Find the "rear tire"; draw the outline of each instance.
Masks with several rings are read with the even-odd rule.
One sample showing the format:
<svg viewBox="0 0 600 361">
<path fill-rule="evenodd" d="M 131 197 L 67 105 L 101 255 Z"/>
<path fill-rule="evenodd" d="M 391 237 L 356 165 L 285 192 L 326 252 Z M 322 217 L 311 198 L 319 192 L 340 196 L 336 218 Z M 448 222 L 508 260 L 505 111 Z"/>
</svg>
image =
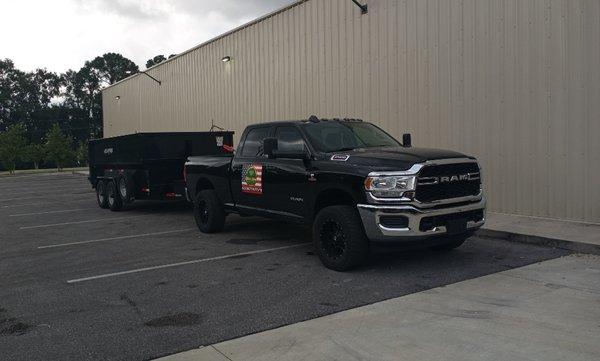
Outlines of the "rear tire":
<svg viewBox="0 0 600 361">
<path fill-rule="evenodd" d="M 203 190 L 198 194 L 194 204 L 194 217 L 199 230 L 204 233 L 216 233 L 223 230 L 226 216 L 223 205 L 214 190 Z"/>
<path fill-rule="evenodd" d="M 473 235 L 469 233 L 467 234 L 463 234 L 452 236 L 445 237 L 447 240 L 443 243 L 430 247 L 432 250 L 439 251 L 450 251 L 459 247 L 464 244 L 467 239 Z"/>
<path fill-rule="evenodd" d="M 107 209 L 108 207 L 107 191 L 106 186 L 106 182 L 102 180 L 101 180 L 97 182 L 96 187 L 96 192 L 97 200 L 99 207 L 103 209 Z"/>
<path fill-rule="evenodd" d="M 122 210 L 123 206 L 123 203 L 118 191 L 116 183 L 114 181 L 110 181 L 108 184 L 107 189 L 107 197 L 109 209 L 112 211 L 118 211 Z"/>
<path fill-rule="evenodd" d="M 327 268 L 338 271 L 346 271 L 361 264 L 367 259 L 369 252 L 369 243 L 364 231 L 361 219 L 357 211 L 354 207 L 344 205 L 327 207 L 321 210 L 317 215 L 313 225 L 313 238 L 316 250 L 321 261 Z"/>
<path fill-rule="evenodd" d="M 133 202 L 134 197 L 133 196 L 133 188 L 132 183 L 128 177 L 126 176 L 122 176 L 118 178 L 117 183 L 118 188 L 120 197 L 123 202 L 123 203 L 127 204 Z"/>
</svg>

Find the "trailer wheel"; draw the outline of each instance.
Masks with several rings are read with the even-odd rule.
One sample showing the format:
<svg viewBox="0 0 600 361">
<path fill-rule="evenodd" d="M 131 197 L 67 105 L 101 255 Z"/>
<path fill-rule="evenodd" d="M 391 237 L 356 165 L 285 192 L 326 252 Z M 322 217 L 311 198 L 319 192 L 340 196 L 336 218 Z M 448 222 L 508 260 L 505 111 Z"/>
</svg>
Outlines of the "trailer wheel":
<svg viewBox="0 0 600 361">
<path fill-rule="evenodd" d="M 108 208 L 108 202 L 107 195 L 106 182 L 101 180 L 97 182 L 96 186 L 96 190 L 97 200 L 99 207 L 104 209 Z"/>
<path fill-rule="evenodd" d="M 111 181 L 108 183 L 107 190 L 107 197 L 108 205 L 111 211 L 120 211 L 123 207 L 123 203 L 118 191 L 117 188 L 115 181 Z"/>
<path fill-rule="evenodd" d="M 199 230 L 204 233 L 216 233 L 223 230 L 226 216 L 223 205 L 214 190 L 203 190 L 198 194 L 194 204 L 194 217 Z"/>
<path fill-rule="evenodd" d="M 127 176 L 123 176 L 118 178 L 117 183 L 118 188 L 120 197 L 123 202 L 126 203 L 131 203 L 133 200 L 133 190 L 132 183 Z"/>
<path fill-rule="evenodd" d="M 313 225 L 313 238 L 317 253 L 321 261 L 327 268 L 338 271 L 345 271 L 357 266 L 365 261 L 369 253 L 369 243 L 364 231 L 360 217 L 355 207 L 344 205 L 325 207 L 317 215 Z"/>
</svg>

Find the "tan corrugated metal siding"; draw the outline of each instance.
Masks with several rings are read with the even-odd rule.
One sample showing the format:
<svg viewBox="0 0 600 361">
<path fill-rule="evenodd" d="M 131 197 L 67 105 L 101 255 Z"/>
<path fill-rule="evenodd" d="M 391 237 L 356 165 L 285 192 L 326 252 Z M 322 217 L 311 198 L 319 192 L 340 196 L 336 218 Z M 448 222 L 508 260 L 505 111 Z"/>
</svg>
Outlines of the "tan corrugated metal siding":
<svg viewBox="0 0 600 361">
<path fill-rule="evenodd" d="M 483 162 L 490 209 L 501 212 L 586 221 L 600 222 L 600 195 L 596 185 L 600 176 L 600 0 L 370 0 L 368 15 L 363 15 L 350 0 L 310 0 L 211 42 L 150 70 L 150 74 L 163 81 L 162 87 L 147 77 L 139 75 L 104 90 L 105 137 L 140 131 L 188 131 L 209 129 L 211 120 L 240 134 L 246 124 L 270 120 L 304 118 L 311 114 L 327 117 L 359 117 L 379 124 L 396 136 L 408 131 L 413 133 L 415 145 L 455 149 L 477 156 Z M 219 60 L 227 54 L 234 59 L 225 65 Z"/>
</svg>

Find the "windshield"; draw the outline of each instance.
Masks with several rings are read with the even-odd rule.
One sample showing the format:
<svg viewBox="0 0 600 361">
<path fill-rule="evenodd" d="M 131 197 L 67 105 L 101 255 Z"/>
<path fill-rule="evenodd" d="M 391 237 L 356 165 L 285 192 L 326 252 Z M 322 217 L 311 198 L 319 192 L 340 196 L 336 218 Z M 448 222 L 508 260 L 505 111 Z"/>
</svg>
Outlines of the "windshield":
<svg viewBox="0 0 600 361">
<path fill-rule="evenodd" d="M 308 123 L 303 126 L 310 141 L 318 151 L 325 152 L 333 152 L 351 150 L 358 148 L 380 147 L 387 146 L 400 146 L 400 143 L 387 133 L 370 123 L 356 122 L 330 121 L 323 121 L 316 123 Z"/>
</svg>

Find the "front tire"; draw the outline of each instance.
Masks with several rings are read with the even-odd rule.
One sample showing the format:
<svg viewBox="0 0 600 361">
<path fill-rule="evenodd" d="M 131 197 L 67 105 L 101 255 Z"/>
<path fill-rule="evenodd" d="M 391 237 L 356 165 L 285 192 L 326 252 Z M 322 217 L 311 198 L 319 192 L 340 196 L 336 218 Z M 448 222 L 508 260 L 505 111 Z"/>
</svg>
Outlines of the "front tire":
<svg viewBox="0 0 600 361">
<path fill-rule="evenodd" d="M 100 208 L 104 209 L 108 208 L 108 202 L 107 195 L 106 182 L 101 180 L 97 182 L 96 187 L 96 191 L 97 201 Z"/>
<path fill-rule="evenodd" d="M 214 190 L 203 190 L 198 194 L 194 204 L 194 217 L 199 230 L 204 233 L 216 233 L 223 230 L 226 216 L 223 205 Z"/>
<path fill-rule="evenodd" d="M 112 211 L 118 211 L 122 210 L 123 206 L 123 202 L 119 194 L 116 183 L 114 181 L 110 181 L 108 184 L 107 189 L 107 197 L 109 209 Z"/>
<path fill-rule="evenodd" d="M 363 263 L 366 259 L 369 253 L 369 243 L 362 226 L 362 222 L 357 210 L 353 207 L 344 205 L 327 207 L 321 210 L 317 215 L 313 225 L 313 238 L 317 253 L 321 261 L 327 268 L 338 271 L 346 271 Z"/>
</svg>

